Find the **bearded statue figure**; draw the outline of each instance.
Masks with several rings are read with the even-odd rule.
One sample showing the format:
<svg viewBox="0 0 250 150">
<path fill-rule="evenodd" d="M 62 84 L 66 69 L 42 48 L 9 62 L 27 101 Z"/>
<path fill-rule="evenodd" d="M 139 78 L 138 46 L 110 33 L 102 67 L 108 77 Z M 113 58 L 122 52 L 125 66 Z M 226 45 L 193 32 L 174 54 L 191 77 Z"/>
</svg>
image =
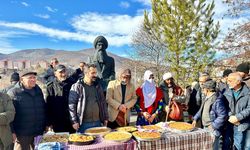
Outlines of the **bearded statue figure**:
<svg viewBox="0 0 250 150">
<path fill-rule="evenodd" d="M 97 66 L 97 75 L 100 79 L 101 84 L 104 91 L 106 93 L 108 83 L 112 80 L 115 80 L 115 62 L 113 57 L 108 56 L 106 50 L 108 46 L 108 42 L 105 37 L 101 36 L 98 36 L 94 41 L 93 45 L 94 43 L 95 52 L 92 60 L 89 61 Z"/>
</svg>

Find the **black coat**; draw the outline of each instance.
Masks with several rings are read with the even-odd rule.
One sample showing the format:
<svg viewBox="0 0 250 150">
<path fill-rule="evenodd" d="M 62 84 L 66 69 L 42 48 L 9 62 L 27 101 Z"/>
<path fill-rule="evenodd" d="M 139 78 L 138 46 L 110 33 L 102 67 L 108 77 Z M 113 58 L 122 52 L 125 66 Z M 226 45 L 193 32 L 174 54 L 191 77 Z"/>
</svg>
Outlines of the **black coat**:
<svg viewBox="0 0 250 150">
<path fill-rule="evenodd" d="M 23 87 L 20 83 L 17 83 L 13 88 L 9 90 L 7 94 L 10 96 L 13 101 L 14 106 L 16 111 L 15 118 L 11 125 L 12 132 L 17 134 L 19 136 L 35 136 L 43 134 L 44 131 L 46 126 L 46 106 L 43 95 L 42 91 L 38 85 L 37 85 L 32 89 L 34 89 L 34 93 L 30 93 L 25 89 Z"/>
<path fill-rule="evenodd" d="M 57 132 L 71 132 L 75 131 L 73 129 L 69 118 L 68 101 L 69 92 L 71 87 L 74 82 L 71 78 L 69 78 L 62 82 L 55 80 L 54 81 L 47 84 L 46 97 L 47 106 L 48 118 L 48 124 L 53 126 L 54 131 Z"/>
</svg>

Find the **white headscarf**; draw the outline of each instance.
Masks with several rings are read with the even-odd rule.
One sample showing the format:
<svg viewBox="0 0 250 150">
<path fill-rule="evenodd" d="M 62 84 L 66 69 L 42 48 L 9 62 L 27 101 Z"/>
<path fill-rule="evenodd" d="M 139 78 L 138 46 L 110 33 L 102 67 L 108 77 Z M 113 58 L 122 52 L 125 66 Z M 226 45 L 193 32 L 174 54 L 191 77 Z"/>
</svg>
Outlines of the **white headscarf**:
<svg viewBox="0 0 250 150">
<path fill-rule="evenodd" d="M 146 72 L 145 70 L 144 77 L 144 83 L 142 85 L 142 89 L 144 98 L 144 102 L 145 108 L 147 108 L 153 104 L 155 100 L 156 96 L 156 87 L 153 79 L 149 79 L 150 75 L 154 74 L 149 70 L 147 70 Z"/>
</svg>

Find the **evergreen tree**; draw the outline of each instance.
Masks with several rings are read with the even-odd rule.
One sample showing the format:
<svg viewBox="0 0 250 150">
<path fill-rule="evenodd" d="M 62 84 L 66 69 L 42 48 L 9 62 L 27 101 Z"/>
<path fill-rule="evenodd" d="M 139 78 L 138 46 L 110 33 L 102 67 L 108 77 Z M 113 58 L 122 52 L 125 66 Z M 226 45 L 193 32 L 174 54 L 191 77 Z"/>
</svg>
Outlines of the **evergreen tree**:
<svg viewBox="0 0 250 150">
<path fill-rule="evenodd" d="M 175 78 L 177 81 L 183 81 L 183 83 L 187 81 L 191 81 L 197 78 L 198 72 L 204 71 L 209 64 L 212 63 L 215 53 L 212 49 L 215 45 L 214 41 L 218 35 L 219 29 L 219 23 L 214 23 L 213 19 L 214 11 L 213 13 L 214 6 L 214 2 L 209 4 L 203 0 L 170 0 L 152 0 L 152 16 L 146 10 L 144 13 L 144 28 L 150 33 L 158 36 L 160 43 L 165 43 L 165 61 L 169 64 L 171 72 L 175 73 Z"/>
</svg>

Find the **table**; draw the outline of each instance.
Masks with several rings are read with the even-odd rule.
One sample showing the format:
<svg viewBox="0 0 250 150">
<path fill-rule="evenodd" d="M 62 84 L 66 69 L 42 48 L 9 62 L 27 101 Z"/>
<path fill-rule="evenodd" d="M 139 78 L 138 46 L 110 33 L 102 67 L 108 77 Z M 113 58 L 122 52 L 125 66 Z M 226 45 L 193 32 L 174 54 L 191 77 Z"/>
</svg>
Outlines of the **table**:
<svg viewBox="0 0 250 150">
<path fill-rule="evenodd" d="M 135 140 L 131 139 L 128 141 L 124 143 L 117 142 L 105 141 L 102 137 L 98 136 L 93 144 L 89 145 L 78 146 L 76 145 L 66 144 L 64 150 L 136 150 L 137 146 L 137 142 Z M 37 150 L 37 147 L 41 140 L 42 140 L 42 136 L 37 136 L 34 143 L 36 148 L 35 149 Z"/>
<path fill-rule="evenodd" d="M 68 145 L 68 149 L 71 150 L 136 150 L 137 145 L 136 141 L 132 139 L 127 142 L 123 143 L 115 142 L 105 141 L 103 138 L 99 137 L 98 137 L 95 143 L 91 144 L 92 145 L 80 146 L 72 145 Z"/>
<path fill-rule="evenodd" d="M 206 150 L 213 149 L 213 145 L 214 137 L 210 132 L 204 129 L 196 129 L 195 131 L 184 133 L 178 133 L 168 132 L 164 133 L 162 138 L 158 140 L 150 141 L 138 141 L 138 149 L 141 150 Z"/>
</svg>

